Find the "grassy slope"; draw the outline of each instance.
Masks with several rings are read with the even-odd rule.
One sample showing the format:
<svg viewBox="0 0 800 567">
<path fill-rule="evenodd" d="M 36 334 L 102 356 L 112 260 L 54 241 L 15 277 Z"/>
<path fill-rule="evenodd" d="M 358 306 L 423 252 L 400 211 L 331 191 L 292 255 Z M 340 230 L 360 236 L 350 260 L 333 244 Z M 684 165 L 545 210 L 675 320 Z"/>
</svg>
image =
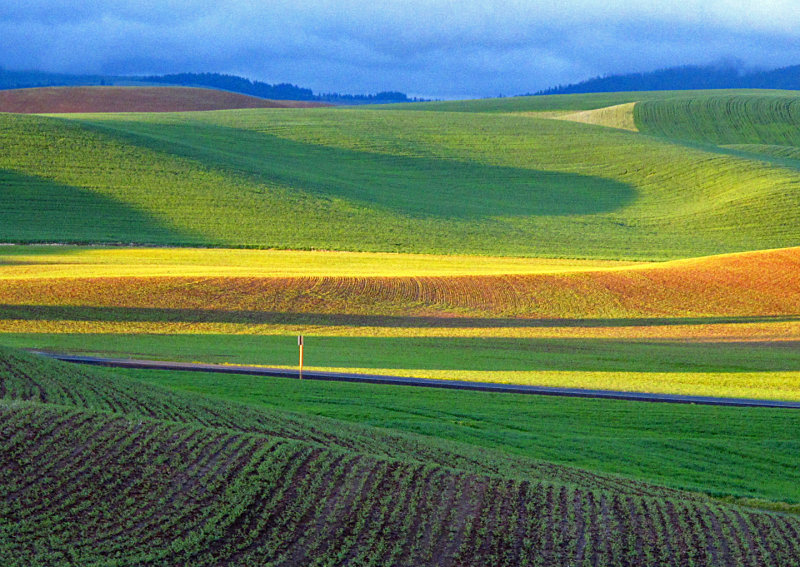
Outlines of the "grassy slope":
<svg viewBox="0 0 800 567">
<path fill-rule="evenodd" d="M 131 380 L 38 359 L 3 349 L 0 354 L 2 473 L 0 556 L 6 564 L 118 564 L 251 564 L 278 558 L 291 564 L 410 564 L 516 565 L 529 560 L 569 565 L 592 553 L 612 564 L 646 565 L 671 558 L 717 565 L 737 564 L 746 557 L 783 562 L 792 557 L 799 543 L 797 519 L 750 512 L 705 501 L 702 497 L 488 451 L 426 437 L 386 433 L 370 428 L 263 408 L 259 409 L 166 391 Z M 653 514 L 652 529 L 675 532 L 672 550 L 646 538 L 645 518 Z M 493 467 L 491 477 L 435 465 L 438 458 L 471 470 Z M 697 537 L 711 524 L 718 526 L 701 544 Z M 372 456 L 375 451 L 394 454 L 391 460 Z M 745 542 L 743 525 L 747 525 L 751 543 Z"/>
<path fill-rule="evenodd" d="M 794 162 L 800 162 L 800 148 L 792 146 L 788 146 L 769 144 L 731 144 L 723 146 L 727 149 L 738 150 L 750 154 L 754 154 L 769 157 L 778 162 L 794 165 Z"/>
<path fill-rule="evenodd" d="M 718 145 L 741 144 L 760 144 L 795 147 L 800 146 L 800 100 L 795 93 L 779 92 L 767 94 L 735 95 L 728 94 L 684 96 L 666 100 L 641 102 L 635 106 L 634 112 L 637 125 L 643 133 L 677 139 Z"/>
<path fill-rule="evenodd" d="M 14 200 L 4 209 L 3 240 L 93 240 L 280 247 L 615 258 L 671 258 L 796 244 L 797 171 L 790 167 L 675 144 L 647 136 L 560 121 L 480 113 L 431 113 L 361 110 L 264 110 L 193 114 L 77 116 L 70 122 L 48 118 L 3 116 L 0 121 L 7 144 L 0 155 L 0 181 Z M 44 199 L 64 187 L 70 188 L 61 208 L 78 218 L 89 206 L 99 217 L 96 230 L 58 223 L 35 214 Z M 54 187 L 37 188 L 31 178 Z M 170 188 L 155 195 L 152 187 Z"/>
<path fill-rule="evenodd" d="M 679 98 L 731 93 L 732 94 L 779 94 L 796 95 L 795 91 L 784 91 L 749 89 L 729 90 L 655 91 L 596 93 L 540 96 L 528 96 L 458 101 L 431 102 L 396 105 L 387 105 L 383 108 L 451 112 L 494 113 L 545 112 L 594 110 L 617 105 L 637 102 L 665 100 Z"/>
</svg>

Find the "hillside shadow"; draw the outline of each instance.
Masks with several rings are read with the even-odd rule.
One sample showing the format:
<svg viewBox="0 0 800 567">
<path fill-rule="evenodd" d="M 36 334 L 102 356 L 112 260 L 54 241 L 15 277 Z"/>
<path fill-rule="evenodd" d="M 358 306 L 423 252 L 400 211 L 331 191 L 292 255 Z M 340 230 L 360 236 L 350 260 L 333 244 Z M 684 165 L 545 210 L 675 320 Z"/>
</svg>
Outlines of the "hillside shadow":
<svg viewBox="0 0 800 567">
<path fill-rule="evenodd" d="M 8 242 L 79 242 L 83 243 L 108 242 L 168 243 L 190 240 L 189 236 L 166 225 L 146 212 L 87 189 L 57 183 L 44 178 L 28 175 L 5 169 L 0 169 L 0 240 Z"/>
<path fill-rule="evenodd" d="M 243 175 L 258 183 L 276 183 L 319 197 L 334 197 L 358 204 L 383 208 L 409 217 L 471 220 L 498 217 L 587 215 L 615 211 L 635 200 L 636 192 L 632 186 L 594 176 L 487 165 L 470 161 L 389 155 L 365 151 L 357 151 L 299 142 L 253 131 L 199 123 L 179 124 L 155 124 L 115 121 L 107 123 L 83 123 L 104 133 L 144 147 L 200 161 L 205 166 L 239 176 Z"/>
<path fill-rule="evenodd" d="M 792 322 L 800 321 L 800 315 L 744 316 L 589 318 L 537 318 L 441 316 L 335 314 L 296 312 L 245 310 L 79 306 L 57 305 L 0 304 L 0 318 L 35 321 L 40 320 L 90 321 L 105 322 L 123 321 L 132 322 L 232 323 L 401 328 L 549 328 L 560 327 L 575 328 L 692 326 Z"/>
<path fill-rule="evenodd" d="M 250 310 L 77 306 L 50 305 L 0 304 L 0 318 L 32 321 L 43 320 L 54 320 L 94 322 L 151 322 L 263 324 L 366 327 L 385 328 L 434 328 L 455 329 L 478 328 L 608 328 L 724 325 L 790 322 L 800 321 L 800 315 L 752 316 L 663 317 L 659 318 L 538 318 L 439 316 L 332 314 L 318 313 Z"/>
</svg>

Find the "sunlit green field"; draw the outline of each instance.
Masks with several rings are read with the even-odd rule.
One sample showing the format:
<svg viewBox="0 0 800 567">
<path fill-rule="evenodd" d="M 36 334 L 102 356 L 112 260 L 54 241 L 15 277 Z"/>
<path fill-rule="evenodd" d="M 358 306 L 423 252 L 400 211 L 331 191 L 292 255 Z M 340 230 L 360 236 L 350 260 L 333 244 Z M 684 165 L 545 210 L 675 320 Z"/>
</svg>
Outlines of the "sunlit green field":
<svg viewBox="0 0 800 567">
<path fill-rule="evenodd" d="M 796 245 L 799 171 L 790 166 L 710 146 L 691 146 L 656 137 L 602 127 L 519 115 L 358 109 L 287 109 L 174 114 L 85 115 L 60 118 L 3 115 L 0 124 L 5 143 L 0 154 L 0 182 L 4 189 L 0 238 L 9 241 L 107 242 L 505 255 L 621 259 L 662 259 Z"/>
<path fill-rule="evenodd" d="M 433 337 L 337 337 L 305 336 L 305 369 L 407 376 L 451 380 L 455 379 L 529 385 L 764 399 L 800 400 L 800 357 L 795 353 L 797 342 L 772 344 L 700 343 L 590 339 L 504 339 Z M 105 356 L 271 366 L 297 368 L 298 359 L 295 335 L 180 334 L 158 335 L 144 333 L 118 334 L 96 333 L 3 333 L 2 343 L 9 346 Z"/>
</svg>

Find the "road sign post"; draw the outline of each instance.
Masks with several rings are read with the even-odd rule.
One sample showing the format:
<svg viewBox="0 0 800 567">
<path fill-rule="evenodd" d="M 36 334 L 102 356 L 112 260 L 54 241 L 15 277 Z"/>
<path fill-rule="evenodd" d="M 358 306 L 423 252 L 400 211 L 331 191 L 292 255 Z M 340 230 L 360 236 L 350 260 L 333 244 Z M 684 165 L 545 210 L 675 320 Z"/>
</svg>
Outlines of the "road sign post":
<svg viewBox="0 0 800 567">
<path fill-rule="evenodd" d="M 299 379 L 303 379 L 303 359 L 304 339 L 303 335 L 298 335 L 299 357 Z"/>
</svg>

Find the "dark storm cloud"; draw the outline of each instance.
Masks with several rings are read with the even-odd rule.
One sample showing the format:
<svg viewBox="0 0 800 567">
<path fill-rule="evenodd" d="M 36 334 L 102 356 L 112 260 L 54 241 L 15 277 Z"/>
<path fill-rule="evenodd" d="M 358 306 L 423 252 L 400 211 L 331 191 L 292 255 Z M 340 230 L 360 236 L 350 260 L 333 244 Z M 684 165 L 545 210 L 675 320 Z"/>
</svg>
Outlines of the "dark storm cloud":
<svg viewBox="0 0 800 567">
<path fill-rule="evenodd" d="M 137 74 L 188 71 L 234 72 L 270 82 L 294 82 L 318 91 L 371 92 L 388 89 L 439 97 L 482 96 L 528 92 L 605 73 L 649 70 L 653 68 L 736 57 L 751 66 L 773 67 L 800 63 L 800 16 L 792 0 L 776 0 L 765 6 L 725 0 L 686 0 L 680 3 L 585 0 L 488 2 L 443 0 L 371 1 L 362 0 L 270 2 L 121 0 L 100 2 L 30 0 L 0 7 L 0 65 L 13 69 L 36 68 L 52 71 Z"/>
</svg>

